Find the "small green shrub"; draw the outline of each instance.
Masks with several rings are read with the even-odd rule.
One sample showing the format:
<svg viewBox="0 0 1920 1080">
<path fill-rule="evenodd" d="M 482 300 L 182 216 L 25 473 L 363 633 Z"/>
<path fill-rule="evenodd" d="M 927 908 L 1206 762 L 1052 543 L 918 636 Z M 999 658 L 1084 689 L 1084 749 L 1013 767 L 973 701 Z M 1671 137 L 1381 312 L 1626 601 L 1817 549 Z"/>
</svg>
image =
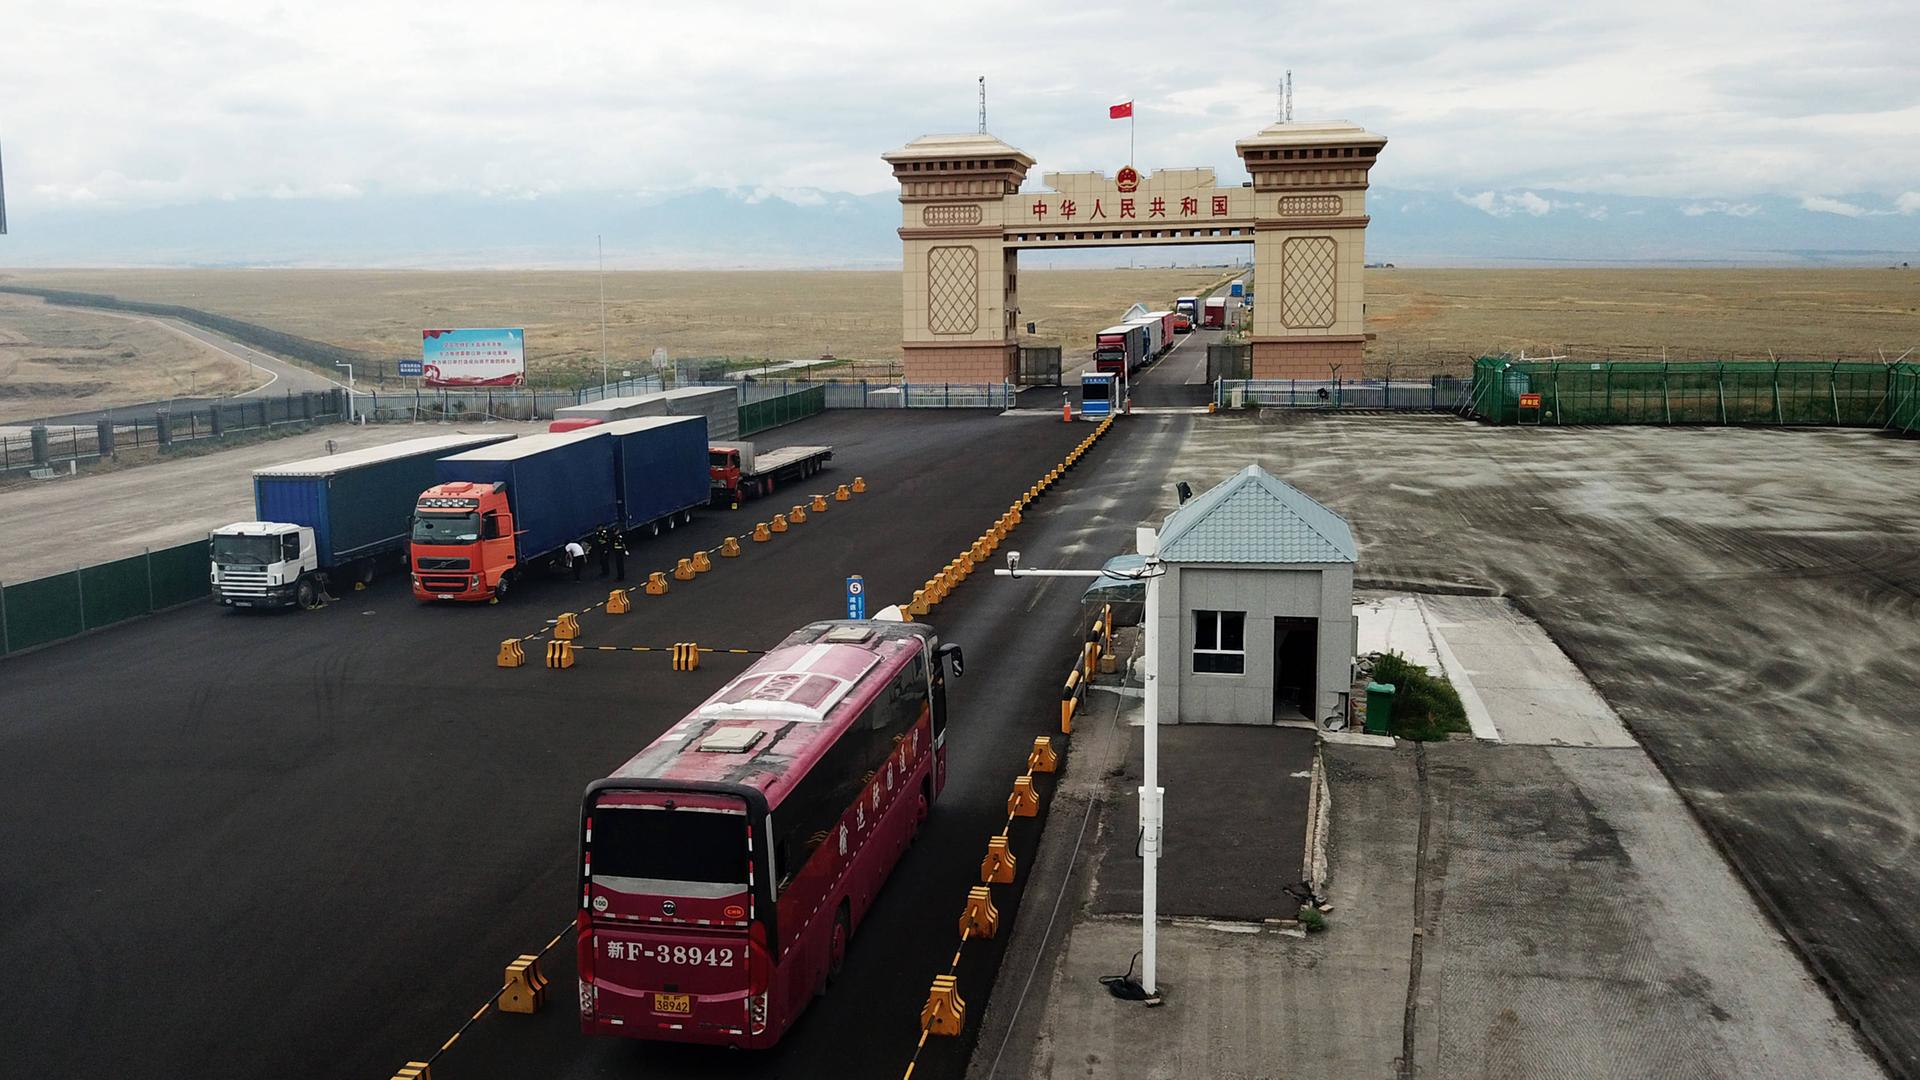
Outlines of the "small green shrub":
<svg viewBox="0 0 1920 1080">
<path fill-rule="evenodd" d="M 1310 934 L 1323 931 L 1329 926 L 1325 915 L 1316 908 L 1310 904 L 1303 904 L 1299 910 L 1299 922 Z"/>
<path fill-rule="evenodd" d="M 1391 732 L 1395 737 L 1417 741 L 1443 741 L 1449 733 L 1470 731 L 1470 727 L 1458 693 L 1444 677 L 1432 675 L 1402 655 L 1390 652 L 1380 655 L 1375 661 L 1372 678 L 1376 682 L 1396 686 L 1391 722 Z"/>
</svg>

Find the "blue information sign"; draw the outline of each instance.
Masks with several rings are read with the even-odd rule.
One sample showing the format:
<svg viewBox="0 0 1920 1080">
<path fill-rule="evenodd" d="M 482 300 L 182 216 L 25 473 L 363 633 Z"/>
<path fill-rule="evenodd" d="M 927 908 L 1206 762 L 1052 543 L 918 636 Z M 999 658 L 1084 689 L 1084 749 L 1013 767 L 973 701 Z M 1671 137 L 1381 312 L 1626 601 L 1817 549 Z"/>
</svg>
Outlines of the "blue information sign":
<svg viewBox="0 0 1920 1080">
<path fill-rule="evenodd" d="M 863 576 L 853 575 L 846 578 L 847 618 L 857 620 L 866 619 L 866 600 Z"/>
<path fill-rule="evenodd" d="M 403 377 L 421 377 L 424 373 L 424 360 L 408 360 L 404 359 L 398 361 L 398 376 Z"/>
</svg>

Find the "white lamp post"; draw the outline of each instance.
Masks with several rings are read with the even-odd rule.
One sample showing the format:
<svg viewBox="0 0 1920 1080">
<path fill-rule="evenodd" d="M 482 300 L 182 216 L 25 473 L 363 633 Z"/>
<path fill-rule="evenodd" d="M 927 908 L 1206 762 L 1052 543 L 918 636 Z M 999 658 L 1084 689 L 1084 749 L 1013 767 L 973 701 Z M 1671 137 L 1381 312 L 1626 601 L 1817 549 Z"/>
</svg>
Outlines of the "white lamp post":
<svg viewBox="0 0 1920 1080">
<path fill-rule="evenodd" d="M 1008 568 L 993 571 L 998 577 L 1059 577 L 1096 578 L 1106 576 L 1128 576 L 1145 582 L 1145 609 L 1143 619 L 1144 683 L 1143 784 L 1138 790 L 1143 866 L 1142 893 L 1142 988 L 1149 998 L 1157 996 L 1157 868 L 1164 817 L 1164 790 L 1158 783 L 1158 645 L 1159 585 L 1163 567 L 1157 558 L 1157 533 L 1151 526 L 1137 528 L 1136 548 L 1147 559 L 1140 571 L 1122 575 L 1109 575 L 1105 570 L 1020 569 L 1018 551 L 1008 551 Z"/>
<path fill-rule="evenodd" d="M 348 407 L 349 413 L 347 422 L 352 423 L 356 420 L 356 408 L 354 400 L 354 374 L 352 364 L 344 362 L 335 362 L 334 366 L 346 369 L 348 380 Z"/>
</svg>

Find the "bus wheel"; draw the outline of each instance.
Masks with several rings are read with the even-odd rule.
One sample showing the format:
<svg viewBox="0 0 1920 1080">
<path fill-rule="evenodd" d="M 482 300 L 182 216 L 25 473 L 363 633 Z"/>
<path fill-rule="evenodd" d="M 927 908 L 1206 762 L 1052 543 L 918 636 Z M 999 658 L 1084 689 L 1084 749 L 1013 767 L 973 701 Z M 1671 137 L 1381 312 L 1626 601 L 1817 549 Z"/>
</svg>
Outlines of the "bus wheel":
<svg viewBox="0 0 1920 1080">
<path fill-rule="evenodd" d="M 931 777 L 922 781 L 918 795 L 912 835 L 911 839 L 917 839 L 918 834 L 930 816 L 930 799 Z"/>
<path fill-rule="evenodd" d="M 827 977 L 830 982 L 838 978 L 844 967 L 850 932 L 850 918 L 848 903 L 844 900 L 837 911 L 829 945 L 829 957 Z"/>
</svg>

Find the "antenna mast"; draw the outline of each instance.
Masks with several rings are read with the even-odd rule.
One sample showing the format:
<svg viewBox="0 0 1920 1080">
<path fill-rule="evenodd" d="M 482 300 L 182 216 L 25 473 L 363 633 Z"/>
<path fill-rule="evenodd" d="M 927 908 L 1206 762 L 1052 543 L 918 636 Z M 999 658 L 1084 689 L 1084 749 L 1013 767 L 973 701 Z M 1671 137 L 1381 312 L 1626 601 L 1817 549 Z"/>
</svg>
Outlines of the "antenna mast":
<svg viewBox="0 0 1920 1080">
<path fill-rule="evenodd" d="M 987 133 L 987 120 L 985 78 L 982 74 L 978 79 L 979 85 L 979 132 L 983 134 Z"/>
<path fill-rule="evenodd" d="M 1289 124 L 1293 123 L 1293 98 L 1291 72 L 1289 68 L 1285 73 L 1284 105 L 1283 114 L 1283 122 Z"/>
</svg>

